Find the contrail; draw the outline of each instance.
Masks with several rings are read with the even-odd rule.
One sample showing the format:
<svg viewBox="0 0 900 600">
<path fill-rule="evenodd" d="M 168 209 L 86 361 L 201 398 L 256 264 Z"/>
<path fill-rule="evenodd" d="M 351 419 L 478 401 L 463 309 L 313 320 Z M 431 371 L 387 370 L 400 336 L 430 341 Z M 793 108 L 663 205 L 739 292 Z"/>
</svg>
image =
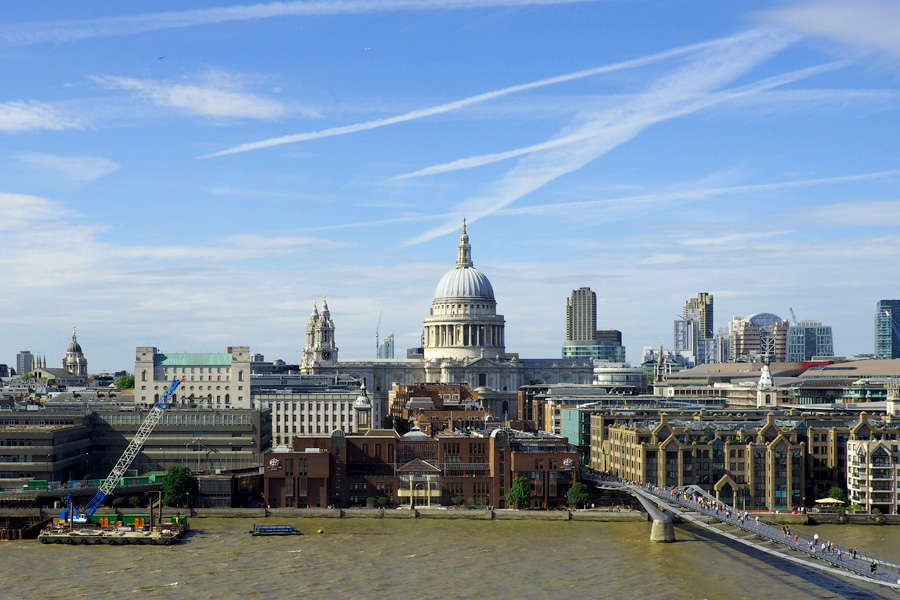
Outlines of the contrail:
<svg viewBox="0 0 900 600">
<path fill-rule="evenodd" d="M 396 176 L 392 180 L 399 180 L 451 172 L 490 164 L 509 159 L 584 141 L 598 135 L 597 131 L 586 129 L 570 135 L 550 140 L 529 146 L 508 151 L 465 158 L 432 166 L 413 172 Z M 661 121 L 692 112 L 709 105 L 717 104 L 769 89 L 847 65 L 848 61 L 836 61 L 827 64 L 799 70 L 777 76 L 733 90 L 711 94 L 707 100 L 702 100 L 670 113 L 661 113 L 656 120 Z M 608 126 L 604 126 L 603 133 Z"/>
<path fill-rule="evenodd" d="M 605 112 L 565 135 L 577 137 L 575 141 L 525 156 L 501 178 L 490 185 L 485 193 L 468 198 L 459 204 L 455 212 L 464 212 L 472 222 L 494 213 L 559 178 L 583 167 L 657 123 L 713 106 L 733 97 L 734 93 L 712 95 L 713 91 L 740 76 L 788 45 L 793 40 L 773 33 L 746 44 L 737 43 L 725 47 L 723 52 L 704 52 L 687 66 L 659 79 L 648 91 L 619 107 Z M 405 242 L 406 246 L 418 244 L 455 230 L 457 224 L 449 222 L 424 232 Z M 790 77 L 781 76 L 739 89 L 738 97 L 786 82 Z M 827 66 L 798 71 L 811 74 Z"/>
<path fill-rule="evenodd" d="M 127 16 L 65 21 L 50 21 L 0 25 L 0 44 L 10 46 L 65 42 L 98 37 L 109 37 L 238 21 L 258 20 L 288 16 L 319 16 L 343 14 L 360 14 L 407 11 L 479 9 L 484 8 L 570 4 L 605 1 L 610 0 L 317 0 L 298 2 L 276 2 L 180 11 L 161 12 Z"/>
<path fill-rule="evenodd" d="M 885 179 L 893 177 L 900 177 L 900 169 L 841 176 L 725 187 L 703 188 L 674 192 L 615 197 L 601 200 L 546 204 L 517 208 L 507 208 L 498 210 L 494 214 L 504 216 L 547 214 L 572 209 L 583 209 L 621 204 L 670 202 L 677 200 L 701 200 L 720 196 L 809 187 Z M 444 213 L 421 215 L 315 227 L 302 230 L 309 232 L 358 228 L 405 223 L 411 223 L 450 219 L 460 219 L 466 215 L 458 210 Z"/>
<path fill-rule="evenodd" d="M 428 108 L 416 110 L 397 116 L 313 132 L 289 135 L 244 144 L 203 156 L 200 158 L 212 158 L 285 144 L 311 140 L 368 130 L 440 114 L 515 93 L 611 72 L 640 67 L 699 50 L 719 45 L 729 44 L 762 35 L 758 30 L 733 36 L 676 48 L 644 57 L 556 76 L 480 94 L 452 102 Z"/>
</svg>

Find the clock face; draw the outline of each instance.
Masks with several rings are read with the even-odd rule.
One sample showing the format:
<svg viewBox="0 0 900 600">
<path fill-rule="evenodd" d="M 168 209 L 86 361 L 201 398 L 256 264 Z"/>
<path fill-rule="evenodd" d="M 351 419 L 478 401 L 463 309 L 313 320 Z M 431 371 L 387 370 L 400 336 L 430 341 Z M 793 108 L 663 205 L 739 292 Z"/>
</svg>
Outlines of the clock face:
<svg viewBox="0 0 900 600">
<path fill-rule="evenodd" d="M 328 360 L 330 359 L 332 355 L 331 351 L 326 349 L 322 351 L 321 355 L 324 360 Z"/>
</svg>

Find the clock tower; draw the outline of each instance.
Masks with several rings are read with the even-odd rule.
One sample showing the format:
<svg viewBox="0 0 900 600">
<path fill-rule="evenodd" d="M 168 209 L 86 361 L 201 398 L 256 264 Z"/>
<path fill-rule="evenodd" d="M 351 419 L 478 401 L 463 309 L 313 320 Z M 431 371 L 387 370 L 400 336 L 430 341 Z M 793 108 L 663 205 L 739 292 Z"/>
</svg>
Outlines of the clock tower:
<svg viewBox="0 0 900 600">
<path fill-rule="evenodd" d="M 326 298 L 323 297 L 322 309 L 320 313 L 315 303 L 306 330 L 306 342 L 302 354 L 300 366 L 302 373 L 313 373 L 315 368 L 322 366 L 327 367 L 336 365 L 338 361 L 338 350 L 334 341 L 334 324 L 330 316 Z"/>
</svg>

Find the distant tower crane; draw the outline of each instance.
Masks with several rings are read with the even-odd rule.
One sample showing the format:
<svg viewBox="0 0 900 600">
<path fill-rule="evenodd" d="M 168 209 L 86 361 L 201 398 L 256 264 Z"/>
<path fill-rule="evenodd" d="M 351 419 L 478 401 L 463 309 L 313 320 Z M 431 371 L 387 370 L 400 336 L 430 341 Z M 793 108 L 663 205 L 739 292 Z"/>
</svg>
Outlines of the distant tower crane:
<svg viewBox="0 0 900 600">
<path fill-rule="evenodd" d="M 794 312 L 792 308 L 789 308 L 794 325 L 797 325 L 798 322 Z"/>
<path fill-rule="evenodd" d="M 95 495 L 85 506 L 83 510 L 78 509 L 70 495 L 67 496 L 67 506 L 60 514 L 60 519 L 64 521 L 70 520 L 74 523 L 88 523 L 94 513 L 119 484 L 121 478 L 125 473 L 157 424 L 168 406 L 169 400 L 178 386 L 186 378 L 174 379 L 169 389 L 159 401 L 155 403 L 153 407 L 124 452 L 110 473 L 99 488 Z"/>
<path fill-rule="evenodd" d="M 380 311 L 378 321 L 376 328 L 376 353 L 375 358 L 378 358 L 380 347 L 379 339 L 380 323 L 383 311 Z"/>
</svg>

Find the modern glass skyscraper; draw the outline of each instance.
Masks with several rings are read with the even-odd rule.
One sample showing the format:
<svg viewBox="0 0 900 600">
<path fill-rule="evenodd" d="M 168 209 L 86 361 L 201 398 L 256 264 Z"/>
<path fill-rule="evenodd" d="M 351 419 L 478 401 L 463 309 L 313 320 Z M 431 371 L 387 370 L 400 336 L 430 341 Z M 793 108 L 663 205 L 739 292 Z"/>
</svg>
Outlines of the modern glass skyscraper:
<svg viewBox="0 0 900 600">
<path fill-rule="evenodd" d="M 877 302 L 874 324 L 874 353 L 876 358 L 893 359 L 900 358 L 900 339 L 897 334 L 898 327 L 900 327 L 900 300 L 894 299 L 892 300 L 881 300 Z"/>
</svg>

